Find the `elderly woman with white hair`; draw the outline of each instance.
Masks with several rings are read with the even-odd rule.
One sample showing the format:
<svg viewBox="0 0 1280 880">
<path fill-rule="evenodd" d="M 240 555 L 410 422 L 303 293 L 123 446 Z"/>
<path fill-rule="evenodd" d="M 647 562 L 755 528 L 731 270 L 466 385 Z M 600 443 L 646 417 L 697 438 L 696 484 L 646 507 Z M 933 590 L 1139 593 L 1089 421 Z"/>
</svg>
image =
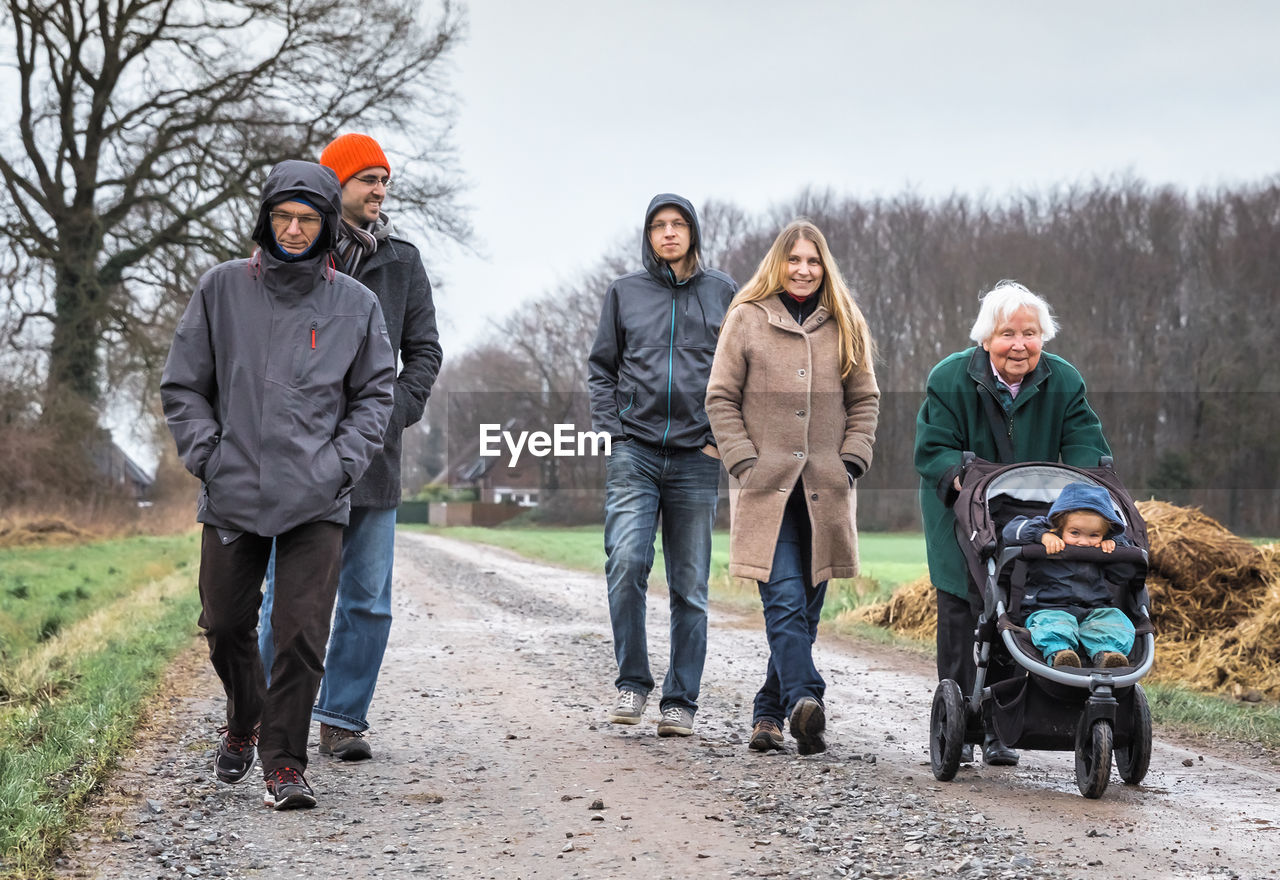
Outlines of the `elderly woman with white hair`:
<svg viewBox="0 0 1280 880">
<path fill-rule="evenodd" d="M 977 345 L 945 357 L 928 375 L 925 401 L 918 414 L 914 461 L 921 478 L 920 493 L 930 577 L 937 594 L 937 667 L 939 679 L 954 679 L 966 695 L 972 691 L 975 673 L 972 651 L 981 598 L 970 587 L 955 530 L 955 517 L 951 508 L 959 491 L 962 452 L 969 451 L 986 460 L 1001 462 L 1054 461 L 1094 468 L 1110 451 L 1098 418 L 1087 401 L 1085 383 L 1078 370 L 1064 359 L 1041 350 L 1058 329 L 1046 301 L 1017 282 L 1003 281 L 984 296 L 969 338 Z M 989 730 L 983 744 L 983 763 L 1000 766 L 1016 765 L 1019 755 Z M 1013 672 L 991 664 L 987 683 L 995 683 Z M 966 745 L 964 758 L 972 761 L 972 748 Z"/>
</svg>

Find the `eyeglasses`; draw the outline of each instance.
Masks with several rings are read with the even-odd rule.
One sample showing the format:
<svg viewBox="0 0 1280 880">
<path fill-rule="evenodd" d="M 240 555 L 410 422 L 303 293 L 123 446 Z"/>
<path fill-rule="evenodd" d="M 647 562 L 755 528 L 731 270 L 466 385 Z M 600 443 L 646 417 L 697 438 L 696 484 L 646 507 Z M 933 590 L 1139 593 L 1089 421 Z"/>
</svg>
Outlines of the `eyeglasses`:
<svg viewBox="0 0 1280 880">
<path fill-rule="evenodd" d="M 269 216 L 274 228 L 282 231 L 288 229 L 295 220 L 301 231 L 308 233 L 313 233 L 321 228 L 322 218 L 319 214 L 297 214 L 281 211 L 270 211 Z"/>
<path fill-rule="evenodd" d="M 391 184 L 391 177 L 389 176 L 364 175 L 366 176 L 357 176 L 350 178 L 372 188 L 380 184 L 385 189 L 389 189 Z"/>
<path fill-rule="evenodd" d="M 659 221 L 652 222 L 648 227 L 650 232 L 655 233 L 663 232 L 669 227 L 675 232 L 680 233 L 689 229 L 689 223 L 682 220 L 676 220 L 667 222 Z"/>
</svg>

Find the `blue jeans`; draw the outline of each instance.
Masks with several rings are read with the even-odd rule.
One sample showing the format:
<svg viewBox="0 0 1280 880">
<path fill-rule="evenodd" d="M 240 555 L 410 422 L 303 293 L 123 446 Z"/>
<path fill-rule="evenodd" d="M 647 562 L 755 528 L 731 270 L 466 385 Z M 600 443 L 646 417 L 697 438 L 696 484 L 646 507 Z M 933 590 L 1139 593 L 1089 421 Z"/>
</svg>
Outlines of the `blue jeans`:
<svg viewBox="0 0 1280 880">
<path fill-rule="evenodd" d="M 614 444 L 606 465 L 605 542 L 608 596 L 618 674 L 615 687 L 648 695 L 655 685 L 649 667 L 645 622 L 648 578 L 655 557 L 654 542 L 660 520 L 670 607 L 670 655 L 660 706 L 678 705 L 696 712 L 707 642 L 707 604 L 712 528 L 716 512 L 720 462 L 698 450 L 677 450 L 667 454 L 632 440 Z"/>
<path fill-rule="evenodd" d="M 323 723 L 362 732 L 368 728 L 367 713 L 372 700 L 391 627 L 391 597 L 396 509 L 353 508 L 349 525 L 343 531 L 342 562 L 332 628 L 324 666 L 324 674 L 312 718 Z M 268 682 L 271 677 L 273 646 L 271 619 L 274 595 L 274 549 L 268 569 L 259 622 L 259 647 Z"/>
<path fill-rule="evenodd" d="M 768 718 L 781 724 L 799 699 L 811 696 L 822 703 L 826 684 L 813 663 L 812 646 L 815 641 L 827 586 L 827 581 L 809 587 L 811 548 L 811 529 L 802 489 L 798 486 L 787 502 L 777 542 L 769 581 L 758 581 L 770 653 L 765 681 L 754 700 L 753 723 Z"/>
<path fill-rule="evenodd" d="M 1127 655 L 1132 649 L 1135 638 L 1135 627 L 1122 611 L 1113 607 L 1092 609 L 1082 621 L 1070 612 L 1057 609 L 1036 610 L 1027 616 L 1025 624 L 1031 635 L 1032 642 L 1048 662 L 1052 662 L 1053 655 L 1063 650 L 1083 649 L 1086 664 L 1100 652 L 1116 652 Z"/>
</svg>

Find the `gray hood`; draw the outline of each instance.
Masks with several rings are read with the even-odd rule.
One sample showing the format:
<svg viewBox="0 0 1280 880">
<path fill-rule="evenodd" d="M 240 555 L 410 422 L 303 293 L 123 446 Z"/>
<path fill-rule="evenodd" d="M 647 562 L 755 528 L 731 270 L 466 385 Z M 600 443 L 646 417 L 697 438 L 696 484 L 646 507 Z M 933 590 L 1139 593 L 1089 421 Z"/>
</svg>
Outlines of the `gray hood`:
<svg viewBox="0 0 1280 880">
<path fill-rule="evenodd" d="M 667 287 L 683 286 L 701 273 L 701 237 L 699 221 L 692 203 L 683 197 L 672 193 L 660 193 L 652 199 L 647 209 L 642 227 L 642 264 L 647 272 L 657 281 Z M 668 264 L 657 255 L 650 244 L 648 227 L 654 215 L 661 209 L 668 206 L 675 207 L 685 215 L 691 227 L 691 238 L 690 249 L 695 257 L 694 271 L 690 277 L 683 282 L 677 282 Z"/>
<path fill-rule="evenodd" d="M 259 214 L 252 235 L 252 240 L 262 248 L 263 253 L 269 255 L 274 238 L 269 219 L 270 208 L 283 201 L 299 198 L 314 206 L 324 219 L 324 224 L 312 252 L 304 262 L 327 256 L 336 244 L 336 233 L 341 212 L 341 191 L 336 174 L 332 169 L 315 163 L 298 160 L 285 160 L 274 166 L 264 185 L 261 197 Z"/>
</svg>

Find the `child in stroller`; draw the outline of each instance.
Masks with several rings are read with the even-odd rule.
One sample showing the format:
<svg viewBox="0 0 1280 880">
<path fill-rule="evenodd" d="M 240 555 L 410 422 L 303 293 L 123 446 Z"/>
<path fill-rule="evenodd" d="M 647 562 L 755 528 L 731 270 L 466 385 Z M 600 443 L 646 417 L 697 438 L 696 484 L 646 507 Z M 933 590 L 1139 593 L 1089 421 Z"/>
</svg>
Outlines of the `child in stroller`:
<svg viewBox="0 0 1280 880">
<path fill-rule="evenodd" d="M 1074 482 L 1064 487 L 1046 516 L 1016 516 L 1005 525 L 1001 535 L 1006 546 L 1040 543 L 1045 547 L 1046 559 L 1029 564 L 1022 609 L 1028 613 L 1024 623 L 1036 648 L 1054 668 L 1082 666 L 1078 647 L 1095 668 L 1125 667 L 1135 639 L 1135 626 L 1114 603 L 1114 590 L 1128 582 L 1134 573 L 1132 565 L 1100 566 L 1094 562 L 1053 558 L 1069 546 L 1098 548 L 1109 554 L 1118 546 L 1131 546 L 1106 489 Z"/>
<path fill-rule="evenodd" d="M 995 730 L 1002 742 L 1015 749 L 1076 751 L 1076 782 L 1085 797 L 1098 798 L 1105 792 L 1114 760 L 1123 782 L 1136 785 L 1146 775 L 1151 753 L 1150 711 L 1139 681 L 1150 670 L 1155 654 L 1146 583 L 1146 524 L 1106 457 L 1093 469 L 1053 462 L 991 463 L 966 453 L 962 459 L 961 488 L 954 505 L 957 537 L 965 559 L 975 600 L 982 602 L 973 644 L 976 672 L 971 693 L 964 693 L 956 681 L 944 678 L 935 691 L 930 719 L 930 757 L 934 776 L 943 782 L 956 777 L 964 744 L 982 742 L 986 730 Z M 1024 619 L 1027 611 L 1083 609 L 1113 606 L 1134 628 L 1134 640 L 1126 633 L 1099 648 L 1089 633 L 1083 649 L 1094 665 L 1071 666 L 1065 657 L 1056 666 L 1046 659 L 1042 645 L 1055 660 L 1080 639 L 1074 614 L 1062 644 L 1035 644 Z M 1089 517 L 1074 517 L 1071 538 L 1099 546 L 1058 546 L 1059 535 L 1044 539 L 1045 527 L 1028 543 L 1003 543 L 1004 528 L 1019 518 L 1025 536 L 1032 521 L 1053 525 L 1048 516 L 1065 493 L 1060 511 L 1080 506 L 1080 491 L 1097 502 L 1106 525 L 1100 535 L 1078 536 L 1076 525 L 1100 526 Z M 1062 584 L 1050 581 L 1054 570 L 1067 578 L 1085 576 L 1055 597 Z M 1120 654 L 1128 646 L 1125 658 L 1092 656 L 1109 653 Z M 1126 545 L 1113 533 L 1118 523 Z"/>
</svg>

